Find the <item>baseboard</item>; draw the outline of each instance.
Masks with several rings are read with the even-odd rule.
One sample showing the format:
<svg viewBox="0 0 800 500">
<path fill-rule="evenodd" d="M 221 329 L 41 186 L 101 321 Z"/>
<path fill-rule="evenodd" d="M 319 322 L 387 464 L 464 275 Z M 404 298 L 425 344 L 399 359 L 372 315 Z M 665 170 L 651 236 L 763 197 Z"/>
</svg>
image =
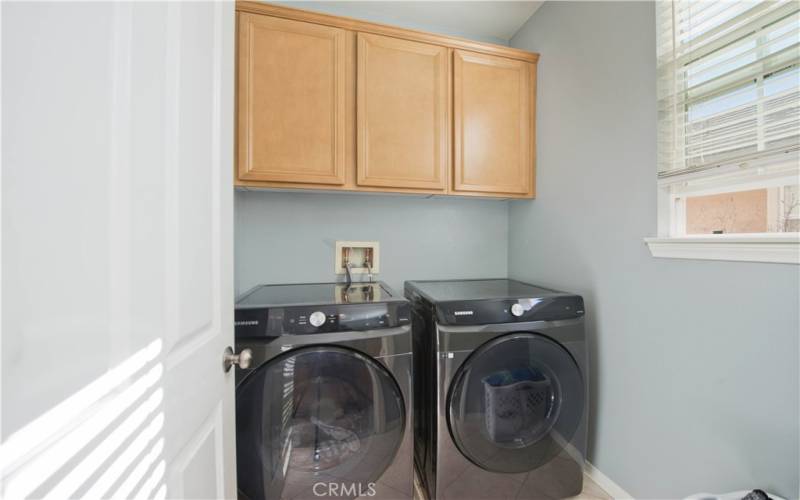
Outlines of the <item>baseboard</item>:
<svg viewBox="0 0 800 500">
<path fill-rule="evenodd" d="M 574 460 L 579 463 L 584 462 L 584 473 L 613 498 L 616 500 L 633 500 L 633 496 L 628 493 L 622 488 L 595 467 L 587 460 L 585 460 L 581 452 L 576 449 L 573 445 L 565 440 L 557 431 L 553 430 L 551 436 L 556 443 Z"/>
<path fill-rule="evenodd" d="M 625 491 L 625 490 L 604 474 L 588 461 L 585 461 L 585 465 L 584 470 L 587 476 L 600 486 L 603 490 L 616 500 L 632 500 L 634 497 Z"/>
</svg>

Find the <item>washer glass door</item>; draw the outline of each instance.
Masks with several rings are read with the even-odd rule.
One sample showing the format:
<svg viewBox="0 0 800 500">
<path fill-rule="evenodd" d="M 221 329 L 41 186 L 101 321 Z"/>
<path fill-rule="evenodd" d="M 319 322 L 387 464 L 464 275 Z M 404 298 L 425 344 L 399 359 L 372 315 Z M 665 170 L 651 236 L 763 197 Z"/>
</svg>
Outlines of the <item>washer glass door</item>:
<svg viewBox="0 0 800 500">
<path fill-rule="evenodd" d="M 565 348 L 547 337 L 531 333 L 513 333 L 489 341 L 474 351 L 459 368 L 455 374 L 448 394 L 448 423 L 453 440 L 461 452 L 476 465 L 492 472 L 515 473 L 533 470 L 552 460 L 572 438 L 579 426 L 584 409 L 585 393 L 583 378 L 576 362 Z"/>
<path fill-rule="evenodd" d="M 392 375 L 377 361 L 353 350 L 330 346 L 316 346 L 289 351 L 264 364 L 237 387 L 237 464 L 240 495 L 253 500 L 280 498 L 353 498 L 370 493 L 370 485 L 375 482 L 392 462 L 401 443 L 405 426 L 405 407 L 401 390 Z"/>
</svg>

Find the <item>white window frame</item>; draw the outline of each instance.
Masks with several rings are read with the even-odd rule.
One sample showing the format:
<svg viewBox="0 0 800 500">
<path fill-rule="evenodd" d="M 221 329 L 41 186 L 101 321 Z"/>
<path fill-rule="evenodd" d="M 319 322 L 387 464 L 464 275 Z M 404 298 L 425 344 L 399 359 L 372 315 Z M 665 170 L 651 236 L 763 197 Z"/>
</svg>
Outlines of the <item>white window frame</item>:
<svg viewBox="0 0 800 500">
<path fill-rule="evenodd" d="M 800 238 L 797 233 L 748 233 L 746 234 L 699 235 L 679 237 L 655 238 L 645 238 L 646 243 L 653 257 L 666 258 L 732 261 L 795 264 L 800 264 Z"/>
<path fill-rule="evenodd" d="M 741 159 L 735 164 L 721 164 L 713 168 L 706 168 L 699 172 L 685 173 L 658 179 L 658 236 L 644 239 L 653 257 L 800 264 L 800 233 L 785 233 L 781 232 L 738 234 L 686 235 L 686 198 L 690 196 L 709 195 L 797 184 L 800 179 L 800 153 L 795 149 L 777 157 L 764 158 L 755 153 L 751 159 Z"/>
<path fill-rule="evenodd" d="M 685 235 L 686 216 L 685 211 L 686 197 L 715 194 L 782 186 L 798 182 L 797 167 L 791 161 L 781 167 L 771 167 L 769 175 L 764 176 L 759 170 L 764 167 L 753 166 L 743 169 L 739 166 L 721 167 L 703 177 L 695 176 L 689 180 L 668 179 L 659 181 L 658 210 L 658 237 L 644 239 L 653 257 L 691 259 L 800 264 L 800 233 L 750 233 L 711 235 Z M 713 182 L 706 179 L 713 176 Z"/>
</svg>

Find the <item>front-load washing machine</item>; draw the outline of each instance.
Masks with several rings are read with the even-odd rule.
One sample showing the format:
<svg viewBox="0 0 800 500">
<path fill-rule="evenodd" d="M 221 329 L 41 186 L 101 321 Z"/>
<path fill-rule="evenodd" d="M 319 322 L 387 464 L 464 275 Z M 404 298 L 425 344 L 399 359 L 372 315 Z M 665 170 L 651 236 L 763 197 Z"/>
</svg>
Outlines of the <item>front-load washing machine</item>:
<svg viewBox="0 0 800 500">
<path fill-rule="evenodd" d="M 412 378 L 412 358 L 409 304 L 383 283 L 272 285 L 255 287 L 236 301 L 236 351 L 251 350 L 252 367 L 237 371 L 236 405 L 237 445 L 237 478 L 240 498 L 255 500 L 341 498 L 410 499 L 413 493 Z"/>
<path fill-rule="evenodd" d="M 405 285 L 405 295 L 411 301 L 414 327 L 416 419 L 415 461 L 422 483 L 430 499 L 512 498 L 549 499 L 570 497 L 581 493 L 587 434 L 587 362 L 583 299 L 578 295 L 563 293 L 512 280 L 409 281 Z"/>
</svg>

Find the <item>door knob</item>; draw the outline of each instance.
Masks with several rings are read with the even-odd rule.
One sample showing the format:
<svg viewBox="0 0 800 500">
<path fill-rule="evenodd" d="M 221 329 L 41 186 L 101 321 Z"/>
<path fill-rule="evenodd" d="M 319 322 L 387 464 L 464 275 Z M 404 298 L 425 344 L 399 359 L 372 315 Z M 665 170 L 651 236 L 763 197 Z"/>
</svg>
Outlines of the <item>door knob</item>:
<svg viewBox="0 0 800 500">
<path fill-rule="evenodd" d="M 238 365 L 240 368 L 245 369 L 249 368 L 253 357 L 251 349 L 247 348 L 242 350 L 239 354 L 235 354 L 232 348 L 229 346 L 224 350 L 223 361 L 223 368 L 225 372 L 229 372 L 233 365 Z"/>
</svg>

